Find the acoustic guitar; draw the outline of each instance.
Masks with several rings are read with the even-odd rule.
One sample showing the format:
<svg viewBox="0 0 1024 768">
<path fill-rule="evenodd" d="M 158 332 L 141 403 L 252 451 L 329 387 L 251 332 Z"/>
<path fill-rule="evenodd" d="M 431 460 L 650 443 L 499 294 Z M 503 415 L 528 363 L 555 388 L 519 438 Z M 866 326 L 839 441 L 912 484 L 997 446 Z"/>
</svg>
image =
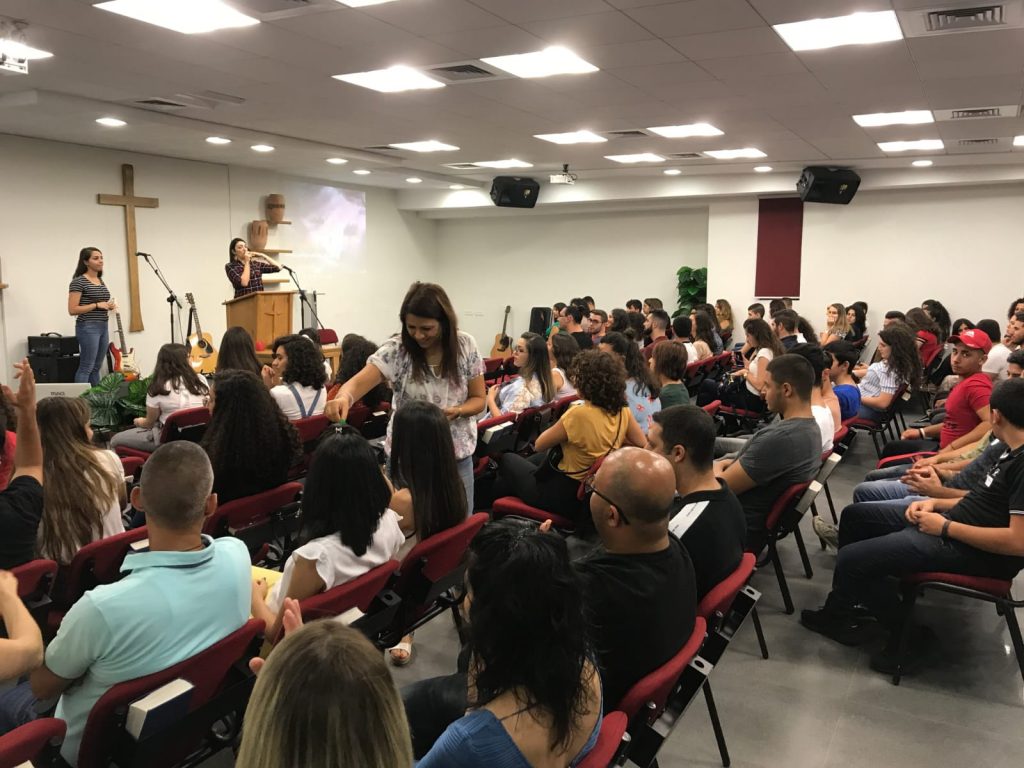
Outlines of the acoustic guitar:
<svg viewBox="0 0 1024 768">
<path fill-rule="evenodd" d="M 495 335 L 494 344 L 491 349 L 489 357 L 493 358 L 498 357 L 504 357 L 508 351 L 511 345 L 511 340 L 507 333 L 507 325 L 509 316 L 511 309 L 511 305 L 506 305 L 502 329 L 500 333 Z"/>
<path fill-rule="evenodd" d="M 190 365 L 198 373 L 206 374 L 215 372 L 217 361 L 217 353 L 213 344 L 211 334 L 202 332 L 195 301 L 192 293 L 186 293 L 186 299 L 190 307 L 190 313 L 195 322 L 195 333 L 188 338 L 187 343 L 189 350 Z"/>
<path fill-rule="evenodd" d="M 120 345 L 109 343 L 108 351 L 113 362 L 112 372 L 123 372 L 125 380 L 132 381 L 139 377 L 140 372 L 134 356 L 134 348 L 128 349 L 126 343 L 121 320 L 119 312 L 114 311 Z"/>
</svg>

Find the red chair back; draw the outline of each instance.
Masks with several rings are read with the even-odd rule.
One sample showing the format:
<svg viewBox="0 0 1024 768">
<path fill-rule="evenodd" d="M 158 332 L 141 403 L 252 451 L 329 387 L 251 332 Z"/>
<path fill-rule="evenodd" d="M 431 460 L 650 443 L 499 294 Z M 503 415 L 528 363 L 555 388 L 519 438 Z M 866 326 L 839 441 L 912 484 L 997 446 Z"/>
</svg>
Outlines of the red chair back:
<svg viewBox="0 0 1024 768">
<path fill-rule="evenodd" d="M 572 520 L 559 514 L 546 511 L 530 506 L 517 497 L 501 497 L 494 501 L 491 511 L 491 517 L 496 520 L 511 515 L 521 517 L 532 520 L 540 524 L 548 520 L 552 521 L 553 527 L 561 531 L 568 532 L 575 531 L 576 523 Z"/>
<path fill-rule="evenodd" d="M 302 490 L 302 484 L 295 482 L 289 482 L 264 492 L 234 500 L 221 505 L 204 523 L 203 532 L 214 537 L 227 535 L 232 531 L 269 523 L 272 514 L 283 507 L 295 502 Z"/>
<path fill-rule="evenodd" d="M 553 401 L 552 406 L 554 420 L 559 420 L 574 402 L 579 401 L 583 399 L 577 394 L 572 394 Z"/>
<path fill-rule="evenodd" d="M 298 432 L 300 441 L 304 444 L 314 441 L 330 426 L 330 422 L 324 414 L 319 414 L 306 418 L 299 419 L 291 422 Z"/>
<path fill-rule="evenodd" d="M 771 509 L 766 518 L 765 527 L 769 532 L 775 530 L 785 512 L 795 507 L 804 493 L 810 485 L 810 481 L 806 482 L 794 484 L 786 488 L 776 499 Z"/>
<path fill-rule="evenodd" d="M 504 358 L 498 357 L 486 358 L 483 360 L 485 368 L 485 374 L 491 374 L 497 372 L 498 370 L 504 362 Z"/>
<path fill-rule="evenodd" d="M 55 602 L 65 610 L 71 606 L 87 591 L 97 586 L 117 582 L 121 577 L 120 568 L 126 556 L 131 550 L 131 545 L 148 537 L 147 527 L 143 526 L 129 531 L 92 542 L 81 548 L 67 567 L 61 569 L 60 580 L 61 584 L 56 591 Z"/>
<path fill-rule="evenodd" d="M 255 639 L 265 629 L 262 621 L 252 619 L 223 639 L 192 657 L 162 671 L 143 677 L 119 683 L 108 690 L 94 705 L 87 720 L 79 752 L 78 768 L 105 768 L 109 763 L 109 748 L 117 742 L 118 711 L 139 698 L 177 678 L 186 679 L 194 686 L 189 703 L 189 712 L 193 711 L 210 700 L 221 688 L 232 666 L 241 659 Z M 175 765 L 197 745 L 186 741 L 170 751 L 160 765 Z"/>
<path fill-rule="evenodd" d="M 199 442 L 211 418 L 211 414 L 205 406 L 196 408 L 180 409 L 169 414 L 163 425 L 160 443 L 162 444 L 183 438 L 192 442 Z"/>
<path fill-rule="evenodd" d="M 686 667 L 697 653 L 704 640 L 706 631 L 706 620 L 699 615 L 695 620 L 693 632 L 680 651 L 667 662 L 650 673 L 634 684 L 615 708 L 623 712 L 631 722 L 644 709 L 649 723 L 663 712 L 666 703 Z M 653 709 L 647 709 L 649 703 L 655 704 Z"/>
<path fill-rule="evenodd" d="M 401 596 L 405 596 L 402 590 L 410 576 L 417 571 L 432 581 L 438 581 L 459 567 L 470 542 L 488 520 L 488 513 L 480 512 L 469 516 L 464 522 L 417 543 L 407 554 L 401 563 L 395 584 L 395 591 Z"/>
<path fill-rule="evenodd" d="M 399 562 L 395 560 L 390 560 L 357 578 L 326 591 L 300 601 L 301 612 L 305 620 L 338 616 L 356 606 L 365 613 L 376 596 L 383 590 L 394 573 L 398 570 Z"/>
<path fill-rule="evenodd" d="M 58 569 L 57 563 L 53 560 L 37 559 L 16 567 L 11 570 L 17 580 L 18 585 L 17 594 L 22 600 L 38 598 L 48 593 L 51 588 Z"/>
<path fill-rule="evenodd" d="M 756 564 L 756 558 L 754 554 L 748 552 L 743 554 L 740 563 L 732 573 L 708 592 L 700 602 L 697 608 L 697 615 L 703 617 L 711 627 L 713 617 L 717 614 L 725 615 L 731 606 L 740 590 L 747 584 Z"/>
<path fill-rule="evenodd" d="M 66 732 L 66 723 L 62 720 L 51 718 L 41 718 L 33 721 L 0 736 L 0 768 L 17 768 L 26 764 L 43 763 L 44 754 L 54 743 L 62 741 Z"/>
<path fill-rule="evenodd" d="M 137 456 L 119 456 L 122 465 L 122 469 L 125 477 L 131 477 L 134 479 L 138 479 L 142 468 L 146 460 Z"/>
<path fill-rule="evenodd" d="M 614 711 L 605 715 L 601 723 L 600 730 L 596 744 L 578 765 L 578 768 L 606 768 L 613 763 L 619 751 L 628 723 L 628 717 L 622 711 Z"/>
<path fill-rule="evenodd" d="M 721 400 L 715 400 L 703 406 L 702 405 L 703 410 L 713 417 L 717 414 L 722 404 Z"/>
<path fill-rule="evenodd" d="M 320 328 L 318 332 L 319 343 L 322 345 L 333 344 L 337 344 L 339 340 L 337 333 L 334 329 Z"/>
<path fill-rule="evenodd" d="M 580 484 L 577 493 L 577 500 L 583 502 L 586 496 L 585 485 L 588 478 L 594 475 L 595 476 L 610 453 L 602 456 L 595 461 L 580 480 Z"/>
</svg>

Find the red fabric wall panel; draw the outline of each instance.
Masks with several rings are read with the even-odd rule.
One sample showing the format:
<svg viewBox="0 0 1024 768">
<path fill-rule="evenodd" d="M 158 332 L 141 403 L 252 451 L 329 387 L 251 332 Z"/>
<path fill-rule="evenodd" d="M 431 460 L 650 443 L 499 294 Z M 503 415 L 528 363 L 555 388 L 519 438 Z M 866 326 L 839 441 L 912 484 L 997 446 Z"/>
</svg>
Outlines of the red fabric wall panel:
<svg viewBox="0 0 1024 768">
<path fill-rule="evenodd" d="M 759 298 L 782 297 L 799 297 L 802 244 L 803 202 L 797 198 L 774 198 L 759 200 L 759 212 L 754 295 Z"/>
</svg>

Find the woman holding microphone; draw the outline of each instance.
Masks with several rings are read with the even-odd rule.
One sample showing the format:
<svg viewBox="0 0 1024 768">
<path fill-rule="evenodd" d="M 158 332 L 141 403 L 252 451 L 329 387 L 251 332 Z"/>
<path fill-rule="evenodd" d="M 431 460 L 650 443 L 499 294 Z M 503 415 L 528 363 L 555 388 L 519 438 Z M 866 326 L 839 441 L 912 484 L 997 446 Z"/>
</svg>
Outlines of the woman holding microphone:
<svg viewBox="0 0 1024 768">
<path fill-rule="evenodd" d="M 102 278 L 104 262 L 102 252 L 93 246 L 81 249 L 73 278 L 69 286 L 68 313 L 76 318 L 76 336 L 80 349 L 80 363 L 74 378 L 74 382 L 98 385 L 100 367 L 109 344 L 108 313 L 118 308 Z"/>
<path fill-rule="evenodd" d="M 458 331 L 456 314 L 443 288 L 436 284 L 416 282 L 410 287 L 400 308 L 401 335 L 388 340 L 369 358 L 365 367 L 343 385 L 335 399 L 327 403 L 325 413 L 333 422 L 346 419 L 351 406 L 373 388 L 387 381 L 394 392 L 392 407 L 394 413 L 408 400 L 425 400 L 441 408 L 448 420 L 452 435 L 458 471 L 466 492 L 468 511 L 473 511 L 473 456 L 477 439 L 476 417 L 485 407 L 484 365 L 472 336 Z M 388 427 L 384 450 L 390 457 L 392 421 Z"/>
<path fill-rule="evenodd" d="M 241 238 L 234 238 L 229 245 L 229 261 L 225 266 L 225 271 L 228 278 L 235 290 L 235 298 L 258 292 L 263 292 L 264 288 L 262 277 L 263 273 L 273 273 L 281 271 L 281 265 L 270 257 L 258 252 L 250 251 L 245 240 Z"/>
</svg>

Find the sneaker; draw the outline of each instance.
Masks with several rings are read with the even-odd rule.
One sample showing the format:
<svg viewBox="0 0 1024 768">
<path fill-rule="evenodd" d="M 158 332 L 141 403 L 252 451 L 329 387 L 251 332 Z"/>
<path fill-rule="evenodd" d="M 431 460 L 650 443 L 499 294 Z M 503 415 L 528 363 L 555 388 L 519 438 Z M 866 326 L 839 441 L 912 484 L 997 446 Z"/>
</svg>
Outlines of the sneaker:
<svg viewBox="0 0 1024 768">
<path fill-rule="evenodd" d="M 813 516 L 812 521 L 813 529 L 823 543 L 832 548 L 838 550 L 839 546 L 838 537 L 838 529 L 835 525 L 827 523 L 824 519 L 819 516 Z"/>
<path fill-rule="evenodd" d="M 918 671 L 934 653 L 938 640 L 936 633 L 928 627 L 917 625 L 912 628 L 901 670 L 901 675 L 912 674 Z M 895 674 L 900 665 L 899 661 L 898 638 L 892 637 L 883 649 L 871 657 L 870 666 L 874 671 L 889 675 Z"/>
<path fill-rule="evenodd" d="M 800 623 L 807 628 L 847 646 L 857 646 L 863 644 L 866 640 L 867 625 L 853 616 L 839 614 L 832 610 L 824 607 L 817 610 L 804 609 L 801 613 Z"/>
</svg>

